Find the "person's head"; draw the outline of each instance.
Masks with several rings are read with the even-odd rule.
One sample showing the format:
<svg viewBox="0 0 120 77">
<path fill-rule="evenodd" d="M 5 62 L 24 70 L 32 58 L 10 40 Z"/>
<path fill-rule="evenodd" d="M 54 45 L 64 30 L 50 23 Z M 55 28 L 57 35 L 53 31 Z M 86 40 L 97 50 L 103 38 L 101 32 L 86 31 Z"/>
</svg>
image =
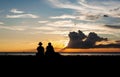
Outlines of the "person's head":
<svg viewBox="0 0 120 77">
<path fill-rule="evenodd" d="M 42 42 L 38 42 L 40 43 L 38 45 L 42 46 Z"/>
<path fill-rule="evenodd" d="M 48 46 L 51 46 L 51 43 L 49 41 Z"/>
</svg>

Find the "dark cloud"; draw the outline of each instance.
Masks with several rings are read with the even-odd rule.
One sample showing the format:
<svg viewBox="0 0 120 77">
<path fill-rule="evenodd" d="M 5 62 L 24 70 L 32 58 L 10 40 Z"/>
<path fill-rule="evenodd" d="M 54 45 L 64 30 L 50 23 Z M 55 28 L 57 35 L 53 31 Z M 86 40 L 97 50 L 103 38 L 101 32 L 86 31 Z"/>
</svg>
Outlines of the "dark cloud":
<svg viewBox="0 0 120 77">
<path fill-rule="evenodd" d="M 98 15 L 88 15 L 87 14 L 86 19 L 91 20 L 96 20 L 100 18 L 100 16 Z"/>
<path fill-rule="evenodd" d="M 96 48 L 120 48 L 120 44 L 109 44 L 105 45 L 98 45 L 94 47 Z"/>
<path fill-rule="evenodd" d="M 94 47 L 96 43 L 96 42 L 107 41 L 107 38 L 105 38 L 99 37 L 96 33 L 92 32 L 90 32 L 87 38 L 84 42 L 84 47 Z"/>
<path fill-rule="evenodd" d="M 104 25 L 107 27 L 116 29 L 120 29 L 120 25 Z"/>
<path fill-rule="evenodd" d="M 117 40 L 116 43 L 119 44 L 120 44 L 120 40 Z"/>
<path fill-rule="evenodd" d="M 96 42 L 107 41 L 108 39 L 107 38 L 103 38 L 99 36 L 95 33 L 94 32 L 90 32 L 88 36 L 86 36 L 83 32 L 79 30 L 78 32 L 70 32 L 69 35 L 70 40 L 67 47 L 70 48 L 92 48 L 96 46 Z"/>
<path fill-rule="evenodd" d="M 120 9 L 120 7 L 116 8 L 109 11 L 119 11 Z"/>
<path fill-rule="evenodd" d="M 103 15 L 103 17 L 110 17 L 107 15 Z"/>
<path fill-rule="evenodd" d="M 68 46 L 70 48 L 77 48 L 82 47 L 83 43 L 83 39 L 85 39 L 87 37 L 83 32 L 79 30 L 78 32 L 70 32 L 69 35 L 70 40 Z"/>
</svg>

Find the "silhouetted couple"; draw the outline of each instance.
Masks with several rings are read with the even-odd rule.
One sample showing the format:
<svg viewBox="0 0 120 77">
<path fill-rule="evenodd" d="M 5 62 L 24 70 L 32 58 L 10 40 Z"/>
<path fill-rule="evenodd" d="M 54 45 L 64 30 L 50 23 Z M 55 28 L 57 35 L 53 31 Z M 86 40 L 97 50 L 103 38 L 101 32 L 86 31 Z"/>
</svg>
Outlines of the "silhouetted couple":
<svg viewBox="0 0 120 77">
<path fill-rule="evenodd" d="M 37 50 L 38 51 L 36 55 L 37 56 L 58 56 L 60 54 L 55 52 L 53 47 L 51 43 L 48 43 L 48 46 L 46 48 L 46 52 L 44 54 L 44 47 L 43 47 L 41 42 L 40 42 L 38 47 Z"/>
</svg>

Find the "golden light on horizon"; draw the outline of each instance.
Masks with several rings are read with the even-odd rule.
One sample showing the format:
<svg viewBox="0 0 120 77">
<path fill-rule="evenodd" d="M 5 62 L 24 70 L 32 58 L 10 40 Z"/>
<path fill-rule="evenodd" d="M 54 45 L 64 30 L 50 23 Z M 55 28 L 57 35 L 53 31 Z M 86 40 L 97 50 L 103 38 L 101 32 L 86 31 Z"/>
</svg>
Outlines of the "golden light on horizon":
<svg viewBox="0 0 120 77">
<path fill-rule="evenodd" d="M 111 44 L 115 44 L 117 43 L 113 40 L 109 40 L 111 41 L 105 41 L 97 42 L 96 45 L 101 45 L 99 44 L 106 45 Z"/>
<path fill-rule="evenodd" d="M 54 41 L 50 42 L 54 44 L 52 45 L 56 48 L 61 48 L 61 49 L 66 47 L 68 44 L 68 40 L 60 40 L 58 41 Z"/>
<path fill-rule="evenodd" d="M 99 52 L 97 53 L 102 52 L 120 52 L 120 48 L 96 48 L 84 49 L 77 49 L 67 48 L 69 49 L 65 49 L 60 52 L 72 52 L 73 53 L 84 52 L 82 53 L 87 52 Z"/>
</svg>

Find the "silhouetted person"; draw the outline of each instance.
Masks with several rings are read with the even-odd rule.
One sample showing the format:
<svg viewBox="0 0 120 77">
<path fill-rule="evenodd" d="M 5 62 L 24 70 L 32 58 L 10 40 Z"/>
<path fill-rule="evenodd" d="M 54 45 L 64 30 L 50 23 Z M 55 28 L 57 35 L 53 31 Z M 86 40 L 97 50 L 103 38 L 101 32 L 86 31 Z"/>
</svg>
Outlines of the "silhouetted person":
<svg viewBox="0 0 120 77">
<path fill-rule="evenodd" d="M 48 42 L 48 46 L 46 47 L 46 51 L 45 55 L 50 56 L 50 55 L 54 55 L 55 52 L 53 47 L 50 42 L 49 44 Z"/>
<path fill-rule="evenodd" d="M 38 47 L 37 48 L 38 53 L 37 51 L 36 56 L 44 56 L 44 47 L 43 47 L 41 42 L 40 42 Z"/>
<path fill-rule="evenodd" d="M 59 53 L 55 52 L 53 47 L 51 43 L 48 43 L 48 46 L 46 47 L 46 51 L 45 55 L 48 56 L 61 56 Z"/>
</svg>

